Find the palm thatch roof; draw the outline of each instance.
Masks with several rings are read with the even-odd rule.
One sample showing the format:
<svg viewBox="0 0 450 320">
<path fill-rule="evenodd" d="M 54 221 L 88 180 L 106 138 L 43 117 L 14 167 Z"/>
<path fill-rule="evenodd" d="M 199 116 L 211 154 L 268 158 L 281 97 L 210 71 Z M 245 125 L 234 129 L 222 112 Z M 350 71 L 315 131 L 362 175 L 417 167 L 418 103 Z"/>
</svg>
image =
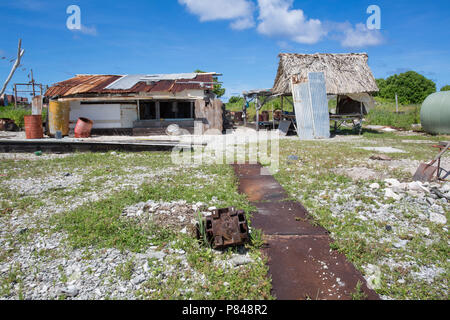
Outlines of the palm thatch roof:
<svg viewBox="0 0 450 320">
<path fill-rule="evenodd" d="M 295 82 L 301 82 L 306 81 L 309 72 L 324 72 L 326 80 L 327 94 L 341 95 L 359 93 L 370 93 L 379 91 L 370 67 L 368 65 L 368 55 L 364 53 L 336 54 L 320 54 L 279 54 L 280 60 L 278 70 L 273 89 L 272 90 L 274 94 L 291 94 L 291 88 L 290 81 L 293 76 Z"/>
</svg>

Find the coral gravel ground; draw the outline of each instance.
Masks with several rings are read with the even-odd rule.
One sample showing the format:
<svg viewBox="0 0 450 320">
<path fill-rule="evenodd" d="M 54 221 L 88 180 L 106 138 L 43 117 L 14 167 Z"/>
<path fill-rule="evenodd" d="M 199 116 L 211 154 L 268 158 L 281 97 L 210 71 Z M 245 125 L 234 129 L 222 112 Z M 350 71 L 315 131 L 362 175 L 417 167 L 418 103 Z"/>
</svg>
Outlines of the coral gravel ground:
<svg viewBox="0 0 450 320">
<path fill-rule="evenodd" d="M 0 154 L 0 298 L 5 299 L 272 299 L 264 258 L 258 249 L 264 240 L 259 232 L 252 230 L 253 244 L 224 252 L 215 251 L 200 245 L 191 234 L 198 214 L 208 215 L 211 208 L 233 206 L 244 209 L 250 214 L 253 209 L 243 195 L 238 194 L 236 179 L 229 165 L 197 164 L 173 165 L 169 153 L 109 153 L 101 154 L 45 155 L 41 158 L 32 154 Z M 340 136 L 324 141 L 300 141 L 291 137 L 280 139 L 280 171 L 274 175 L 293 198 L 303 203 L 318 223 L 329 230 L 334 240 L 333 249 L 343 252 L 365 276 L 371 286 L 385 299 L 448 299 L 449 260 L 448 255 L 448 201 L 432 191 L 438 189 L 440 195 L 450 195 L 450 184 L 439 183 L 419 185 L 411 184 L 412 174 L 420 162 L 430 160 L 435 152 L 430 147 L 433 141 L 449 140 L 449 137 L 433 137 L 408 133 L 381 133 L 367 132 L 362 136 Z M 370 160 L 371 156 L 379 154 L 377 147 L 399 148 L 403 153 L 389 153 L 390 161 Z M 450 162 L 447 155 L 443 163 L 448 169 Z"/>
</svg>

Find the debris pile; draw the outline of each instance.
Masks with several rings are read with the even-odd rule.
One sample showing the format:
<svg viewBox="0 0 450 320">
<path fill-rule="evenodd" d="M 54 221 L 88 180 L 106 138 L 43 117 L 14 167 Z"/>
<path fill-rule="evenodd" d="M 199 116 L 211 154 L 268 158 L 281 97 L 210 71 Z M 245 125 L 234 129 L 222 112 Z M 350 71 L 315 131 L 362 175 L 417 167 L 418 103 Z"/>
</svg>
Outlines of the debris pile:
<svg viewBox="0 0 450 320">
<path fill-rule="evenodd" d="M 12 119 L 2 118 L 0 118 L 0 131 L 8 131 L 15 132 L 20 130 L 20 129 Z"/>
<path fill-rule="evenodd" d="M 198 202 L 194 204 L 190 204 L 183 200 L 171 202 L 149 200 L 149 201 L 136 204 L 129 207 L 125 208 L 122 214 L 122 218 L 134 219 L 138 224 L 142 225 L 150 223 L 169 229 L 173 231 L 192 234 L 196 234 L 196 225 L 198 221 L 197 213 L 200 213 L 202 217 L 207 217 L 212 215 L 212 211 L 216 209 L 215 207 L 208 208 L 204 203 Z"/>
</svg>

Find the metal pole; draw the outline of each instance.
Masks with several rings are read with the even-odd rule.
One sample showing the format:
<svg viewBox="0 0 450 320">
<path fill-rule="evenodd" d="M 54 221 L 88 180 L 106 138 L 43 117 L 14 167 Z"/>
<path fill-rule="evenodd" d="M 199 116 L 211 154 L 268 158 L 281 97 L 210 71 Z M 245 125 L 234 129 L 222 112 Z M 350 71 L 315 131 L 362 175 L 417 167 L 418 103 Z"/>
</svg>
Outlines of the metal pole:
<svg viewBox="0 0 450 320">
<path fill-rule="evenodd" d="M 35 82 L 34 84 L 33 72 L 31 68 L 31 80 L 33 95 L 34 98 L 35 96 Z"/>
<path fill-rule="evenodd" d="M 395 96 L 396 104 L 396 113 L 400 112 L 399 111 L 398 100 L 398 96 L 396 92 Z"/>
</svg>

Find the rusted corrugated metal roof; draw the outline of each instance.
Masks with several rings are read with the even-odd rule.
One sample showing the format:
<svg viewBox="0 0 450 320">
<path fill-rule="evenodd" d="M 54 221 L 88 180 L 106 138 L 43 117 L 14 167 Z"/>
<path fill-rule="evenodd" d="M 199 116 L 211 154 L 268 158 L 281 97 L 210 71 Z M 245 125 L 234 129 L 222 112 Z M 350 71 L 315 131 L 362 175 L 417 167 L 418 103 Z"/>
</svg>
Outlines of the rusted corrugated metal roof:
<svg viewBox="0 0 450 320">
<path fill-rule="evenodd" d="M 169 92 L 174 93 L 181 92 L 185 90 L 197 90 L 212 89 L 213 74 L 199 74 L 193 79 L 164 80 L 148 83 L 143 81 L 139 82 L 130 89 L 122 90 L 115 89 L 113 90 L 105 88 L 122 77 L 118 75 L 79 75 L 71 79 L 64 81 L 58 83 L 49 88 L 45 94 L 46 97 L 64 97 L 85 94 L 130 94 L 144 92 L 148 93 L 155 92 Z"/>
</svg>

